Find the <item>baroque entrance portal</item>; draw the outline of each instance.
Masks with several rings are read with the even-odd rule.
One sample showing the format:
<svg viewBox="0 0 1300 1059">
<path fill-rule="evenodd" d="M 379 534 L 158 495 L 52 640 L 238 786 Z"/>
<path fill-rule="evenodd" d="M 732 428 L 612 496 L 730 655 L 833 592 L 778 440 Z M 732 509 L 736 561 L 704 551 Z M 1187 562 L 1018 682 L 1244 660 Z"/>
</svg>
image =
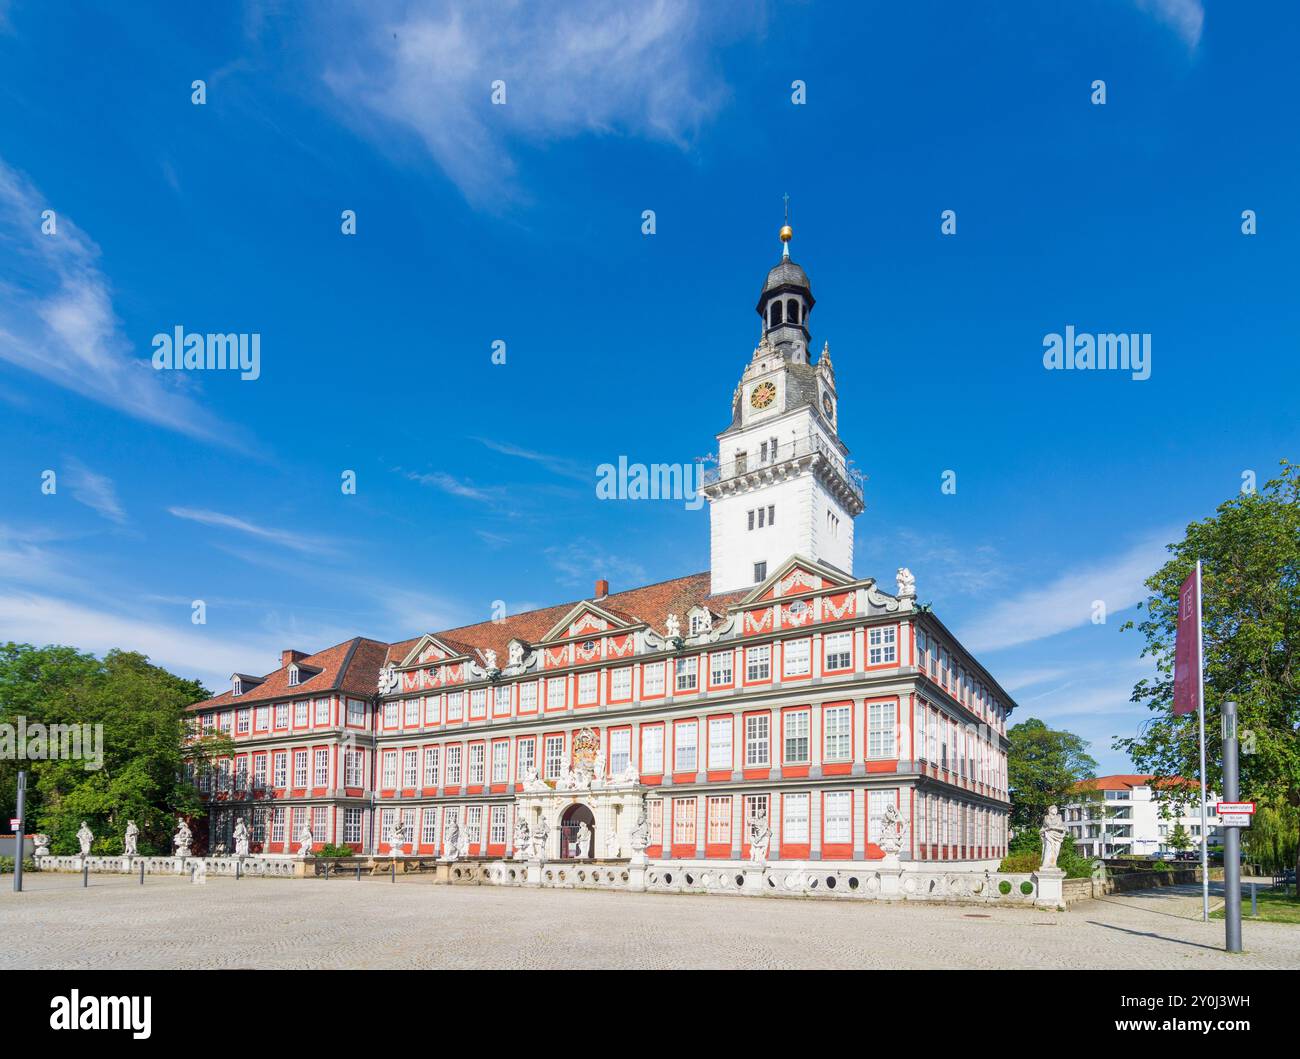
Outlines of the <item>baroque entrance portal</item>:
<svg viewBox="0 0 1300 1059">
<path fill-rule="evenodd" d="M 576 859 L 581 856 L 591 857 L 597 848 L 595 822 L 594 816 L 590 808 L 580 803 L 575 803 L 567 808 L 562 815 L 559 829 L 560 835 L 560 856 L 564 859 Z M 585 823 L 588 834 L 581 834 L 581 825 Z"/>
</svg>

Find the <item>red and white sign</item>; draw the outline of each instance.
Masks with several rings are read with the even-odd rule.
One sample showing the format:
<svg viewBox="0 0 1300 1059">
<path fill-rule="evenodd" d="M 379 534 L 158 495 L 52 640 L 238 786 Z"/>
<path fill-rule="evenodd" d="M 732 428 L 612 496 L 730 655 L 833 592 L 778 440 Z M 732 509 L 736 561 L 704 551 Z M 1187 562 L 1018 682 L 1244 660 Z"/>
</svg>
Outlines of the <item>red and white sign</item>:
<svg viewBox="0 0 1300 1059">
<path fill-rule="evenodd" d="M 1216 804 L 1216 808 L 1220 816 L 1227 814 L 1246 815 L 1255 814 L 1256 803 L 1252 802 L 1220 802 Z"/>
<path fill-rule="evenodd" d="M 1176 623 L 1173 714 L 1180 715 L 1197 712 L 1199 706 L 1201 658 L 1199 579 L 1195 570 L 1184 581 L 1180 587 Z"/>
<path fill-rule="evenodd" d="M 10 818 L 9 830 L 12 832 L 17 833 L 21 825 L 21 822 L 19 818 Z"/>
</svg>

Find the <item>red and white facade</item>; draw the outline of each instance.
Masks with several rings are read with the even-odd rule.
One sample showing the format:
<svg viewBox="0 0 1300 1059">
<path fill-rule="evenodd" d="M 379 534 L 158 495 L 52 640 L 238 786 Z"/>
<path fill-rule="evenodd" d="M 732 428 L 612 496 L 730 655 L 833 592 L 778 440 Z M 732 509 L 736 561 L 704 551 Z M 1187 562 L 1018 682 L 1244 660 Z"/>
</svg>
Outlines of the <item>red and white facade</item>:
<svg viewBox="0 0 1300 1059">
<path fill-rule="evenodd" d="M 806 321 L 813 301 L 802 271 L 787 260 L 771 272 L 759 305 L 764 335 L 733 401 L 733 426 L 719 436 L 720 467 L 707 481 L 714 557 L 712 570 L 615 594 L 599 581 L 592 598 L 390 644 L 358 639 L 309 656 L 287 651 L 278 670 L 261 678 L 235 676 L 231 691 L 194 706 L 201 726 L 224 729 L 236 745 L 233 758 L 199 780 L 210 804 L 210 848 L 229 841 L 235 818 L 248 818 L 254 852 L 290 853 L 303 822 L 311 824 L 314 842 L 385 854 L 394 819 L 410 839 L 402 853 L 441 855 L 452 814 L 467 834 L 469 856 L 512 856 L 517 812 L 532 768 L 551 786 L 570 768 L 578 733 L 594 733 L 604 776 L 633 775 L 648 812 L 651 860 L 739 861 L 748 857 L 746 820 L 760 812 L 771 826 L 769 862 L 870 862 L 884 857 L 878 842 L 885 807 L 895 805 L 907 826 L 901 861 L 996 867 L 1007 840 L 1006 723 L 1014 702 L 916 596 L 905 571 L 894 593 L 852 575 L 852 520 L 862 509 L 860 485 L 848 472 L 829 357 L 809 364 Z M 597 826 L 592 853 L 609 856 L 608 837 Z M 798 297 L 799 305 L 775 315 L 774 301 Z M 581 801 L 579 792 L 561 791 L 559 801 Z"/>
</svg>

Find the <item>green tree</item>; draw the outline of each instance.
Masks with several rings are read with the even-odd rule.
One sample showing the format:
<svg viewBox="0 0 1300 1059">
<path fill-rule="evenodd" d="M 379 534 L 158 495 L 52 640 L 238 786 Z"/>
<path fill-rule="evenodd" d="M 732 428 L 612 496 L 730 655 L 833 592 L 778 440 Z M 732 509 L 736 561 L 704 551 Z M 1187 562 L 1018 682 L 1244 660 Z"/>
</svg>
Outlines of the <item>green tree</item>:
<svg viewBox="0 0 1300 1059">
<path fill-rule="evenodd" d="M 29 829 L 49 833 L 53 853 L 71 853 L 79 849 L 74 835 L 84 819 L 96 834 L 95 853 L 120 853 L 127 819 L 134 819 L 140 830 L 140 852 L 167 852 L 175 816 L 197 814 L 203 806 L 185 768 L 186 757 L 197 761 L 229 752 L 229 739 L 219 735 L 193 739 L 185 706 L 209 696 L 201 683 L 174 676 L 135 652 L 111 651 L 101 660 L 67 647 L 8 643 L 0 651 L 0 720 L 14 725 L 21 716 L 28 724 L 102 725 L 102 767 L 89 769 L 87 760 L 5 761 L 4 812 L 13 812 L 15 777 L 19 763 L 29 771 Z"/>
<path fill-rule="evenodd" d="M 1187 850 L 1192 847 L 1193 843 L 1191 836 L 1181 822 L 1177 822 L 1174 827 L 1168 838 L 1168 843 L 1169 847 L 1179 852 Z"/>
<path fill-rule="evenodd" d="M 1172 715 L 1175 622 L 1179 587 L 1200 558 L 1202 566 L 1208 788 L 1223 790 L 1219 739 L 1221 703 L 1236 700 L 1241 744 L 1241 798 L 1274 805 L 1300 806 L 1300 467 L 1283 460 L 1281 473 L 1256 492 L 1239 494 L 1219 505 L 1214 516 L 1188 525 L 1183 540 L 1170 545 L 1171 558 L 1145 582 L 1152 595 L 1139 607 L 1146 613 L 1136 624 L 1146 641 L 1141 655 L 1154 658 L 1158 674 L 1135 685 L 1132 701 L 1145 704 L 1152 714 L 1135 737 L 1116 739 L 1114 746 L 1127 751 L 1138 769 L 1170 781 L 1199 773 L 1198 723 L 1196 715 Z M 1297 817 L 1291 814 L 1287 821 L 1294 830 Z M 1291 845 L 1300 860 L 1300 842 Z"/>
<path fill-rule="evenodd" d="M 1096 761 L 1088 754 L 1086 741 L 1074 733 L 1050 729 L 1042 720 L 1029 718 L 1008 730 L 1008 783 L 1011 802 L 1011 825 L 1016 833 L 1015 848 L 1037 848 L 1039 827 L 1050 805 L 1096 798 L 1095 793 L 1074 794 L 1073 790 L 1081 781 L 1095 777 Z"/>
</svg>

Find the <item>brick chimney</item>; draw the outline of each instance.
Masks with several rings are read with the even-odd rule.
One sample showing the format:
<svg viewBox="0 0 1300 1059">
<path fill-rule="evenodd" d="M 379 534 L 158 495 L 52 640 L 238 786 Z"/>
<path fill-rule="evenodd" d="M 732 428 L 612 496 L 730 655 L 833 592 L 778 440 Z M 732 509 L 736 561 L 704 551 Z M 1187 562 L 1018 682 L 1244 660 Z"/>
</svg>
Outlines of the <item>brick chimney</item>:
<svg viewBox="0 0 1300 1059">
<path fill-rule="evenodd" d="M 598 600 L 605 598 L 609 593 L 609 582 L 605 579 L 600 579 L 595 581 L 595 592 L 593 598 Z"/>
<path fill-rule="evenodd" d="M 281 651 L 281 668 L 284 668 L 295 662 L 299 661 L 307 657 L 307 653 L 291 649 L 286 649 Z"/>
</svg>

